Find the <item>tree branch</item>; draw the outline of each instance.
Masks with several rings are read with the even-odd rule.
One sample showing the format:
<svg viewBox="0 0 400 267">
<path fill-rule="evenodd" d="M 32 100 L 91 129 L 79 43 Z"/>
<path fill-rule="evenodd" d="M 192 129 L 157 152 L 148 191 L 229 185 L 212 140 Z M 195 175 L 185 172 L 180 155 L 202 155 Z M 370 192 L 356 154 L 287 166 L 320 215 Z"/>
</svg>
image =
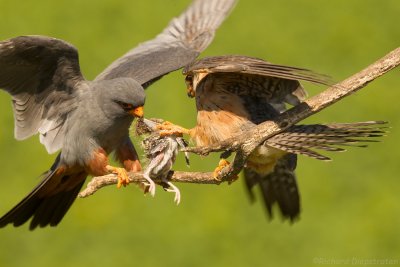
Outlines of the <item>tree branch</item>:
<svg viewBox="0 0 400 267">
<path fill-rule="evenodd" d="M 400 48 L 397 48 L 368 67 L 345 80 L 308 99 L 302 103 L 284 112 L 273 121 L 268 121 L 258 125 L 249 131 L 229 139 L 216 146 L 208 147 L 191 147 L 183 150 L 201 155 L 207 155 L 212 152 L 230 151 L 236 153 L 234 160 L 230 165 L 221 171 L 218 180 L 213 177 L 212 173 L 194 172 L 174 172 L 170 177 L 170 181 L 175 182 L 200 183 L 207 184 L 219 184 L 224 181 L 230 181 L 240 172 L 244 165 L 247 158 L 254 149 L 269 138 L 285 130 L 291 126 L 331 105 L 363 88 L 370 82 L 381 76 L 400 65 Z M 100 177 L 96 177 L 89 183 L 87 188 L 80 194 L 80 197 L 85 197 L 92 194 L 102 187 L 108 185 L 117 183 L 116 175 L 112 174 Z M 144 181 L 143 177 L 141 173 L 129 173 L 132 182 L 139 182 Z"/>
<path fill-rule="evenodd" d="M 214 179 L 211 172 L 191 172 L 171 171 L 169 179 L 171 181 L 185 183 L 210 184 L 220 184 L 222 181 Z M 116 174 L 109 174 L 109 175 L 94 177 L 87 185 L 87 186 L 79 195 L 80 198 L 84 198 L 89 196 L 93 194 L 100 189 L 100 188 L 118 183 L 118 179 Z M 147 181 L 143 177 L 143 173 L 139 172 L 129 172 L 129 178 L 131 183 L 142 183 Z M 156 183 L 161 181 L 161 179 L 153 179 Z"/>
</svg>

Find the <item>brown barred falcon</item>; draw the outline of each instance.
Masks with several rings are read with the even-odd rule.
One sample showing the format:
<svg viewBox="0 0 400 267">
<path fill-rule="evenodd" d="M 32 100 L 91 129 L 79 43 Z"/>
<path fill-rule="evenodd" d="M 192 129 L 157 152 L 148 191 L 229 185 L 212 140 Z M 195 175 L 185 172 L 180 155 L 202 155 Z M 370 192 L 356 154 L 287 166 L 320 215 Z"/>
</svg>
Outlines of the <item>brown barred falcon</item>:
<svg viewBox="0 0 400 267">
<path fill-rule="evenodd" d="M 183 73 L 186 77 L 187 89 L 188 96 L 195 97 L 197 112 L 197 125 L 193 128 L 188 130 L 170 123 L 166 123 L 162 126 L 163 134 L 189 134 L 198 146 L 205 146 L 214 145 L 224 140 L 235 136 L 267 120 L 272 120 L 282 112 L 286 110 L 286 104 L 296 105 L 303 101 L 307 95 L 299 80 L 320 84 L 330 84 L 327 77 L 305 69 L 272 64 L 260 59 L 244 56 L 231 55 L 205 58 L 195 61 L 184 68 Z M 249 157 L 244 169 L 244 176 L 251 198 L 254 199 L 253 187 L 259 185 L 269 215 L 272 219 L 272 206 L 277 203 L 284 219 L 288 218 L 292 221 L 298 217 L 300 212 L 300 197 L 294 171 L 297 163 L 297 154 L 303 154 L 321 160 L 330 160 L 312 149 L 317 149 L 329 151 L 345 151 L 340 146 L 349 145 L 358 147 L 357 141 L 369 142 L 373 141 L 364 138 L 381 136 L 384 132 L 378 125 L 384 123 L 379 121 L 370 122 L 322 124 L 310 125 L 295 125 L 284 132 L 269 139 L 255 150 Z M 228 163 L 224 160 L 221 160 L 215 174 Z"/>
</svg>

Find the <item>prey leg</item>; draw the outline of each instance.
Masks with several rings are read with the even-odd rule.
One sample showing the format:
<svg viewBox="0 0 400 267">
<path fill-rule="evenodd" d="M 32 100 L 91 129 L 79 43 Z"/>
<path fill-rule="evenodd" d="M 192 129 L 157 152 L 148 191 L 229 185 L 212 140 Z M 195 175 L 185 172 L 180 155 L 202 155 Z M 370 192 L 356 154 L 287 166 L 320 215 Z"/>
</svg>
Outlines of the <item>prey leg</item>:
<svg viewBox="0 0 400 267">
<path fill-rule="evenodd" d="M 172 192 L 175 193 L 174 202 L 178 205 L 179 205 L 181 198 L 181 194 L 179 189 L 172 183 L 165 179 L 163 179 L 163 182 L 167 184 L 170 187 L 166 188 L 164 186 L 164 190 L 168 192 Z"/>
<path fill-rule="evenodd" d="M 143 176 L 146 180 L 148 182 L 144 182 L 143 185 L 145 185 L 146 189 L 146 192 L 149 192 L 152 197 L 156 196 L 155 195 L 156 184 L 154 182 L 150 177 L 148 173 L 146 171 L 143 175 Z"/>
</svg>

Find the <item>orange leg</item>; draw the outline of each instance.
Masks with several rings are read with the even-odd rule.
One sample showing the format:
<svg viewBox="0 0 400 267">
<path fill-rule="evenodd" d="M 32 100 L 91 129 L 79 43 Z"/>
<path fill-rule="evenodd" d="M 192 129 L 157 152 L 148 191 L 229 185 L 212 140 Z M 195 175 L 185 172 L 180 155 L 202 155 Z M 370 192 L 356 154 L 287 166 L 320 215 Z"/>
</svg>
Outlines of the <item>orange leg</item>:
<svg viewBox="0 0 400 267">
<path fill-rule="evenodd" d="M 122 185 L 125 186 L 129 184 L 129 178 L 127 172 L 138 172 L 142 170 L 141 165 L 139 161 L 137 153 L 129 137 L 127 137 L 124 141 L 116 150 L 115 156 L 117 160 L 123 165 L 125 169 L 112 167 L 107 169 L 114 173 L 118 174 L 118 183 L 117 187 L 120 188 Z"/>
<path fill-rule="evenodd" d="M 157 125 L 155 128 L 161 132 L 159 132 L 160 136 L 164 136 L 171 135 L 181 136 L 184 134 L 189 134 L 190 132 L 190 130 L 174 124 L 168 121 L 166 121 L 162 123 Z"/>
<path fill-rule="evenodd" d="M 123 168 L 115 167 L 108 165 L 106 167 L 109 172 L 112 173 L 117 174 L 118 178 L 117 188 L 120 188 L 129 184 L 130 182 L 129 177 L 127 171 Z"/>
<path fill-rule="evenodd" d="M 129 161 L 130 158 L 123 157 L 120 156 L 122 155 L 121 151 L 117 151 L 117 157 L 119 161 L 122 158 L 126 159 L 128 161 L 122 161 L 127 169 L 110 166 L 108 162 L 108 158 L 106 153 L 103 149 L 99 149 L 93 153 L 92 159 L 87 163 L 86 170 L 88 173 L 94 176 L 99 176 L 104 175 L 108 173 L 114 173 L 118 175 L 118 182 L 117 187 L 119 188 L 123 185 L 125 186 L 129 184 L 130 180 L 127 171 L 131 171 L 127 167 L 127 165 L 132 166 L 132 168 L 139 168 L 140 171 L 140 165 L 135 164 L 135 159 L 136 158 L 132 157 L 133 162 Z"/>
<path fill-rule="evenodd" d="M 214 179 L 219 180 L 221 180 L 218 177 L 220 172 L 226 167 L 230 165 L 230 162 L 224 159 L 220 159 L 218 166 L 215 169 L 213 173 L 213 175 Z M 234 176 L 229 182 L 230 183 L 236 181 L 238 178 L 238 176 Z"/>
</svg>

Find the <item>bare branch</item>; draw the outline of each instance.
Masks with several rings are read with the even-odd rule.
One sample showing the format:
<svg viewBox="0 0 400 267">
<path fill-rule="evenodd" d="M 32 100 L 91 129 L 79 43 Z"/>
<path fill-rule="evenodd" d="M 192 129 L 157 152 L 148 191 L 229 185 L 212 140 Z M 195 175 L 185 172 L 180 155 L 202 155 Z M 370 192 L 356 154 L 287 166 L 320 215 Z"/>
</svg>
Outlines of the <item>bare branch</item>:
<svg viewBox="0 0 400 267">
<path fill-rule="evenodd" d="M 207 184 L 220 184 L 222 181 L 214 179 L 211 172 L 189 172 L 171 171 L 170 180 L 176 182 L 188 183 Z M 80 198 L 84 198 L 90 196 L 103 187 L 110 185 L 116 184 L 118 183 L 118 179 L 116 174 L 109 174 L 109 175 L 94 177 L 87 185 L 87 186 L 79 195 Z M 143 178 L 143 174 L 140 172 L 133 172 L 129 173 L 130 183 L 141 183 L 147 181 Z M 155 182 L 161 182 L 161 180 L 154 179 Z"/>
<path fill-rule="evenodd" d="M 217 146 L 207 147 L 194 147 L 183 149 L 186 151 L 202 155 L 207 155 L 212 152 L 231 151 L 236 153 L 235 158 L 231 165 L 222 170 L 217 180 L 213 177 L 212 173 L 194 172 L 174 172 L 170 177 L 170 182 L 180 182 L 206 184 L 219 184 L 224 181 L 230 181 L 240 172 L 244 165 L 249 154 L 258 146 L 271 137 L 283 131 L 291 126 L 333 104 L 347 96 L 363 88 L 370 82 L 383 75 L 389 71 L 400 65 L 400 48 L 397 48 L 368 67 L 345 80 L 329 88 L 317 95 L 290 109 L 283 113 L 274 121 L 267 121 L 253 128 L 245 133 L 229 139 Z M 85 197 L 92 194 L 102 187 L 108 185 L 117 183 L 117 179 L 115 175 L 110 174 L 102 177 L 96 177 L 89 183 L 87 188 L 80 194 L 80 197 Z M 130 178 L 132 182 L 139 182 L 144 181 L 143 177 L 141 173 L 130 173 Z"/>
</svg>

